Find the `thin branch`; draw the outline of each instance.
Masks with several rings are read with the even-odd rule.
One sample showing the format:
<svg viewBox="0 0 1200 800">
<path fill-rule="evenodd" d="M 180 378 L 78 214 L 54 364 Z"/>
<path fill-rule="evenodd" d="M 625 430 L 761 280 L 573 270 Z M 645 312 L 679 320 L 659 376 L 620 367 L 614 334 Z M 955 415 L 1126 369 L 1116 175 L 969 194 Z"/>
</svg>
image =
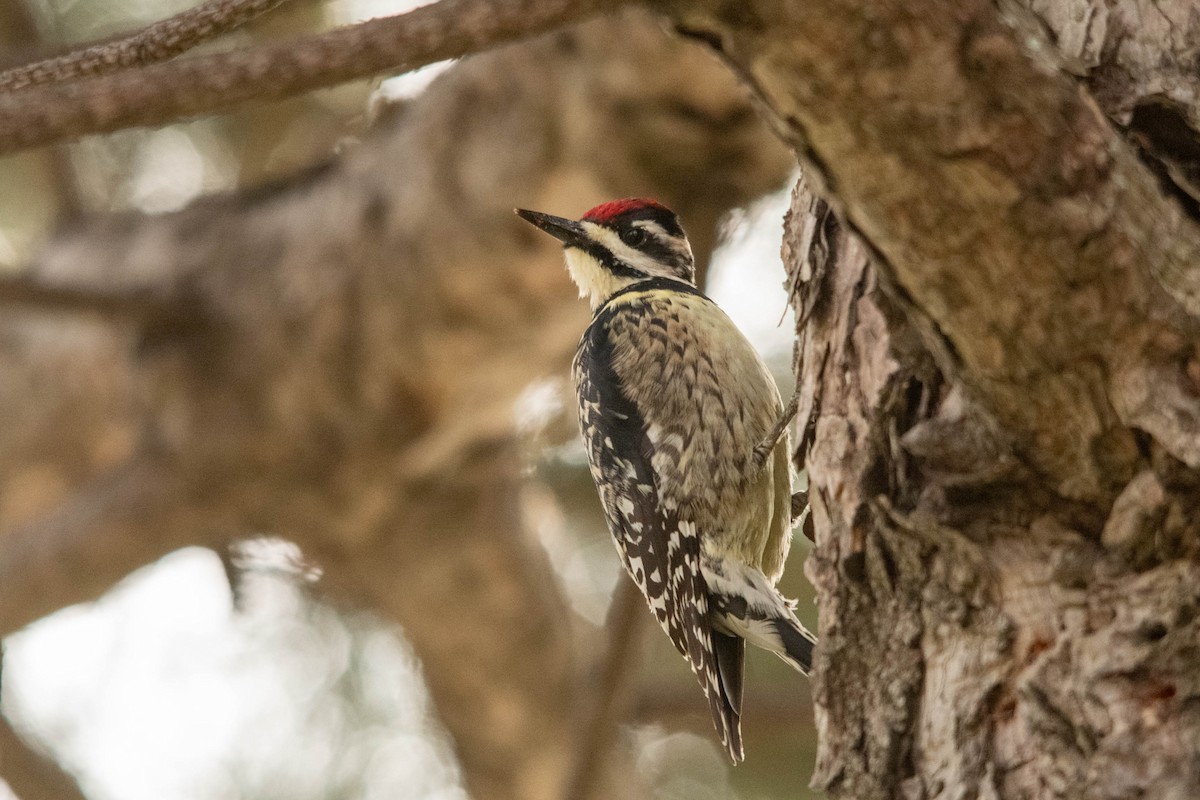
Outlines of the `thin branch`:
<svg viewBox="0 0 1200 800">
<path fill-rule="evenodd" d="M 309 37 L 225 53 L 195 57 L 94 78 L 45 86 L 0 96 L 0 154 L 70 138 L 136 126 L 151 126 L 226 111 L 246 102 L 278 100 L 320 88 L 386 73 L 411 70 L 434 62 L 460 57 L 527 36 L 551 30 L 604 10 L 614 10 L 630 0 L 442 0 L 403 15 L 374 20 Z"/>
<path fill-rule="evenodd" d="M 44 84 L 90 76 L 98 76 L 129 68 L 168 60 L 207 40 L 231 31 L 281 4 L 287 0 L 209 0 L 200 5 L 169 18 L 154 23 L 127 37 L 94 45 L 56 57 L 13 68 L 0 73 L 0 92 L 7 92 Z"/>
<path fill-rule="evenodd" d="M 0 776 L 22 800 L 86 800 L 75 780 L 61 769 L 54 761 L 33 748 L 22 739 L 4 716 L 0 714 Z"/>
<path fill-rule="evenodd" d="M 30 276 L 18 275 L 10 277 L 0 277 L 0 306 L 23 306 L 55 313 L 73 313 L 96 316 L 115 321 L 122 321 L 142 325 L 174 326 L 181 327 L 194 323 L 199 316 L 164 298 L 143 293 L 111 292 L 48 284 Z"/>
<path fill-rule="evenodd" d="M 594 697 L 594 704 L 586 721 L 564 797 L 573 800 L 586 800 L 595 793 L 597 780 L 603 773 L 604 760 L 610 748 L 619 722 L 628 709 L 636 662 L 636 648 L 646 616 L 642 595 L 633 581 L 623 575 L 615 590 L 607 622 L 608 641 Z"/>
</svg>

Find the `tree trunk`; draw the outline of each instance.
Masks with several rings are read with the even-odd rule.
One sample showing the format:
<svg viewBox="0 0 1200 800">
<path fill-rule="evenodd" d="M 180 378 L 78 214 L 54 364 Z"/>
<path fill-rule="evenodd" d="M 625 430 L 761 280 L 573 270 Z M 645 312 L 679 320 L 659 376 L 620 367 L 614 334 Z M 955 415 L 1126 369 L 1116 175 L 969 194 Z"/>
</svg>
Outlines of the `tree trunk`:
<svg viewBox="0 0 1200 800">
<path fill-rule="evenodd" d="M 1013 3 L 762 2 L 678 4 L 679 29 L 711 43 L 760 94 L 826 204 L 798 186 L 785 235 L 784 254 L 799 320 L 796 360 L 803 430 L 797 460 L 808 469 L 816 545 L 807 570 L 819 593 L 821 640 L 813 687 L 821 746 L 814 783 L 837 798 L 1180 798 L 1200 796 L 1200 517 L 1200 365 L 1196 324 L 1200 239 L 1191 179 L 1198 146 L 1195 61 L 1200 22 L 1187 3 L 1033 3 L 1034 13 Z"/>
</svg>

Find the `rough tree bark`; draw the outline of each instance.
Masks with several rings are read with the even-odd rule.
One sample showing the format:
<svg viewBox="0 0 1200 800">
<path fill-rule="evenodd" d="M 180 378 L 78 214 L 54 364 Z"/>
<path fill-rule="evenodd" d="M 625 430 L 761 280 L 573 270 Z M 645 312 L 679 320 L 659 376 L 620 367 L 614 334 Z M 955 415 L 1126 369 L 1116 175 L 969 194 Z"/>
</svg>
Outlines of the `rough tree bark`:
<svg viewBox="0 0 1200 800">
<path fill-rule="evenodd" d="M 799 319 L 797 361 L 803 431 L 797 458 L 809 469 L 817 546 L 807 570 L 819 593 L 822 639 L 814 686 L 821 748 L 814 783 L 838 798 L 1179 798 L 1200 796 L 1200 522 L 1200 356 L 1197 321 L 1200 238 L 1192 181 L 1200 127 L 1195 70 L 1200 23 L 1189 3 L 960 3 L 760 2 L 684 2 L 675 6 L 680 28 L 711 43 L 758 92 L 829 207 L 798 189 L 784 239 Z"/>
<path fill-rule="evenodd" d="M 582 694 L 564 604 L 539 548 L 518 519 L 519 468 L 513 410 L 519 394 L 534 378 L 562 374 L 588 313 L 572 292 L 558 249 L 530 233 L 512 214 L 514 204 L 580 213 L 600 198 L 638 193 L 658 196 L 686 215 L 701 259 L 711 254 L 722 215 L 784 181 L 794 161 L 754 115 L 745 93 L 707 52 L 668 39 L 653 18 L 637 15 L 590 25 L 465 61 L 334 163 L 273 188 L 202 201 L 177 215 L 86 217 L 46 245 L 27 274 L 36 290 L 5 310 L 0 335 L 0 635 L 60 608 L 96 596 L 133 569 L 185 544 L 219 546 L 241 534 L 271 532 L 295 541 L 324 569 L 323 587 L 334 598 L 377 610 L 400 623 L 420 656 L 438 712 L 454 738 L 472 795 L 482 798 L 560 797 L 573 753 Z M 597 796 L 628 796 L 627 770 L 618 789 L 602 787 Z M 96 313 L 64 318 L 63 306 Z"/>
</svg>

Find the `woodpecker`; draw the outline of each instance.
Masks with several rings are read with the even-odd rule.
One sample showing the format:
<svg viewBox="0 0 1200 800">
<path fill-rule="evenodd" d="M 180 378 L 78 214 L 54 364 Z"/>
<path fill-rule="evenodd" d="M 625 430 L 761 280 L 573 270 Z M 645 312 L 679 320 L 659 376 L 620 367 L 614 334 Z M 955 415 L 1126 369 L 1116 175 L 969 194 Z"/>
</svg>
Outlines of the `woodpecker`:
<svg viewBox="0 0 1200 800">
<path fill-rule="evenodd" d="M 776 384 L 760 357 L 726 314 L 696 287 L 692 249 L 675 213 L 651 199 L 624 199 L 598 205 L 577 221 L 517 208 L 517 215 L 562 242 L 569 274 L 593 308 L 593 318 L 581 339 L 572 368 L 578 396 L 579 421 L 591 471 L 621 560 L 676 648 L 687 659 L 704 692 L 720 740 L 735 764 L 743 759 L 740 725 L 745 641 L 775 653 L 804 675 L 810 670 L 815 637 L 794 617 L 795 604 L 776 589 L 791 542 L 791 476 L 787 425 L 796 409 L 784 410 Z"/>
</svg>

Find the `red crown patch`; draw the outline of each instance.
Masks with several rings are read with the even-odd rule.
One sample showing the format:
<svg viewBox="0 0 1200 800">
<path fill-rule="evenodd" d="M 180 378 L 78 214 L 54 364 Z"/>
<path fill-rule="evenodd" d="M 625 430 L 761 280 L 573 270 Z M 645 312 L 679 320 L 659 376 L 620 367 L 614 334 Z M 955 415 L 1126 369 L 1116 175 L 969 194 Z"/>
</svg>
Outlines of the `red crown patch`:
<svg viewBox="0 0 1200 800">
<path fill-rule="evenodd" d="M 663 205 L 654 200 L 645 198 L 627 198 L 607 202 L 593 208 L 586 213 L 582 219 L 593 222 L 604 223 L 629 212 L 644 208 L 654 208 L 667 210 Z"/>
</svg>

